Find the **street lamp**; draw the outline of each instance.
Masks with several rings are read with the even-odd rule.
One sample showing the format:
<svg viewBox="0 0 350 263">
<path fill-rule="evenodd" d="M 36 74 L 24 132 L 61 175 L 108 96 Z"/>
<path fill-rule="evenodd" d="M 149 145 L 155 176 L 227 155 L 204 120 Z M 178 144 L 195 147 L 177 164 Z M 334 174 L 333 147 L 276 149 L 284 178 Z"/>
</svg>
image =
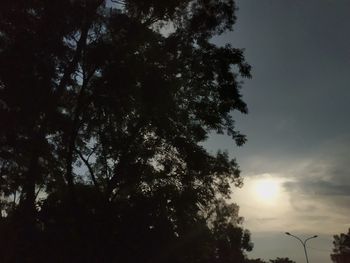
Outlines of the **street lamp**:
<svg viewBox="0 0 350 263">
<path fill-rule="evenodd" d="M 317 235 L 313 236 L 308 238 L 303 241 L 298 237 L 288 232 L 285 232 L 285 234 L 293 237 L 300 241 L 303 246 L 305 254 L 306 260 L 307 263 L 309 263 L 307 251 L 306 246 L 306 242 L 311 239 L 318 237 Z"/>
</svg>

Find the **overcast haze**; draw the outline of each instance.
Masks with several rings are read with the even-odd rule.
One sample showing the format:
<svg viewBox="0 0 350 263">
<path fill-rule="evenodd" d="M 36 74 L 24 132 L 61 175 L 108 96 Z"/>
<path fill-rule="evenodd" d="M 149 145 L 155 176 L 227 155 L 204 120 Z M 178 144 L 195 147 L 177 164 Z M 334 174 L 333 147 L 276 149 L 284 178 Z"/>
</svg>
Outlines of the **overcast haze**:
<svg viewBox="0 0 350 263">
<path fill-rule="evenodd" d="M 228 150 L 232 157 L 236 157 L 240 165 L 245 182 L 244 188 L 235 191 L 233 198 L 241 207 L 241 215 L 246 218 L 245 225 L 251 231 L 255 247 L 250 256 L 268 259 L 278 257 L 289 257 L 298 262 L 304 262 L 304 255 L 301 247 L 296 240 L 283 234 L 286 230 L 306 238 L 317 233 L 320 237 L 309 242 L 310 262 L 326 263 L 331 261 L 329 256 L 332 249 L 332 235 L 347 231 L 350 226 L 350 124 L 349 120 L 350 106 L 350 0 L 241 0 L 237 2 L 239 9 L 237 13 L 238 20 L 234 31 L 215 40 L 217 44 L 232 43 L 234 47 L 245 48 L 246 58 L 253 68 L 251 80 L 245 81 L 242 92 L 249 108 L 249 115 L 235 114 L 238 129 L 248 136 L 248 143 L 241 148 L 235 148 L 229 138 L 222 136 L 212 136 L 206 145 L 213 151 L 219 148 Z M 264 179 L 273 182 L 279 187 L 274 197 L 264 201 L 257 195 L 255 185 Z"/>
</svg>

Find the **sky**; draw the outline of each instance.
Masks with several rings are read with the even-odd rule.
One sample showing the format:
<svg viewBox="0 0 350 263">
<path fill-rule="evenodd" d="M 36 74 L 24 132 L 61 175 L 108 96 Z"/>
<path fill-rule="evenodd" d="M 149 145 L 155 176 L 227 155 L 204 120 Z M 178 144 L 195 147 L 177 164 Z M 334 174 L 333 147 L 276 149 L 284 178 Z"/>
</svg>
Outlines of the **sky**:
<svg viewBox="0 0 350 263">
<path fill-rule="evenodd" d="M 248 141 L 243 147 L 237 148 L 228 136 L 211 136 L 206 145 L 213 152 L 219 149 L 227 150 L 231 156 L 236 158 L 241 167 L 244 186 L 240 189 L 233 189 L 232 200 L 240 205 L 240 215 L 245 218 L 244 226 L 252 232 L 252 240 L 255 244 L 253 252 L 248 254 L 252 258 L 272 259 L 278 257 L 288 257 L 298 262 L 305 262 L 304 252 L 299 241 L 283 233 L 288 232 L 304 238 L 316 235 L 320 237 L 308 241 L 309 262 L 329 263 L 332 247 L 333 235 L 347 232 L 350 227 L 350 126 L 349 118 L 350 108 L 350 0 L 238 0 L 237 22 L 234 31 L 213 40 L 219 45 L 230 43 L 235 47 L 245 49 L 246 59 L 253 67 L 251 80 L 245 80 L 242 89 L 243 98 L 248 105 L 249 115 L 234 114 L 238 130 L 247 135 Z"/>
</svg>

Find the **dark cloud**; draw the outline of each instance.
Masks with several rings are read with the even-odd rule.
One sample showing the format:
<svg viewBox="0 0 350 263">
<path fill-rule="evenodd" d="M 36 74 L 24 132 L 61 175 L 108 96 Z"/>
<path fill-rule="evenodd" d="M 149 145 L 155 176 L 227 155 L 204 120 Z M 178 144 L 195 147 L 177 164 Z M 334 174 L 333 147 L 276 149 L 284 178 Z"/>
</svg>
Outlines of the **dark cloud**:
<svg viewBox="0 0 350 263">
<path fill-rule="evenodd" d="M 305 213 L 311 213 L 317 211 L 317 207 L 313 202 L 309 202 L 311 201 L 304 198 L 306 197 L 302 198 L 304 197 L 300 195 L 293 195 L 290 199 L 290 204 L 293 209 L 298 212 L 302 214 Z"/>
<path fill-rule="evenodd" d="M 289 191 L 294 193 L 292 194 L 299 193 L 300 193 L 312 195 L 341 195 L 350 196 L 350 185 L 346 185 L 336 184 L 332 182 L 314 179 L 306 179 L 304 180 L 300 180 L 296 182 L 288 182 L 284 183 L 284 187 Z M 334 178 L 337 179 L 337 177 Z"/>
<path fill-rule="evenodd" d="M 334 139 L 322 144 L 309 156 L 305 158 L 308 162 L 300 167 L 290 171 L 287 175 L 293 180 L 285 182 L 284 185 L 285 189 L 295 195 L 299 194 L 313 196 L 318 199 L 321 196 L 329 197 L 334 196 L 341 196 L 350 197 L 350 136 L 342 136 L 342 137 Z"/>
<path fill-rule="evenodd" d="M 220 44 L 231 42 L 234 46 L 245 48 L 247 59 L 253 66 L 253 78 L 244 84 L 242 91 L 249 108 L 249 115 L 235 115 L 237 122 L 237 128 L 248 136 L 248 143 L 234 155 L 241 159 L 242 168 L 246 168 L 245 159 L 253 155 L 265 156 L 270 155 L 276 158 L 292 156 L 294 158 L 302 154 L 308 154 L 323 141 L 350 133 L 350 123 L 347 116 L 350 111 L 350 90 L 348 86 L 350 82 L 350 34 L 348 34 L 350 1 L 346 0 L 333 1 L 321 0 L 311 0 L 307 1 L 299 0 L 288 1 L 272 0 L 241 0 L 237 2 L 239 7 L 237 26 L 235 31 L 215 40 Z M 221 143 L 224 148 L 230 147 L 229 139 Z"/>
<path fill-rule="evenodd" d="M 323 221 L 332 219 L 332 217 L 328 215 L 321 216 L 319 215 L 304 215 L 300 217 L 304 220 L 311 221 Z"/>
</svg>

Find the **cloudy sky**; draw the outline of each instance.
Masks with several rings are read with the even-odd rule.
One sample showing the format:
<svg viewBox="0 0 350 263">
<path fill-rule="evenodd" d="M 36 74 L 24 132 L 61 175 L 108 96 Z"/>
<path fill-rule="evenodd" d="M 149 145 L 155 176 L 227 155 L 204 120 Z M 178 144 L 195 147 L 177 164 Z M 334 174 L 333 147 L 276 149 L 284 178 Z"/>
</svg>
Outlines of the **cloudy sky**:
<svg viewBox="0 0 350 263">
<path fill-rule="evenodd" d="M 227 150 L 232 157 L 236 157 L 240 165 L 245 182 L 244 188 L 234 191 L 233 198 L 241 207 L 240 214 L 245 217 L 245 227 L 251 230 L 255 247 L 250 257 L 269 259 L 277 257 L 289 257 L 298 262 L 305 262 L 302 246 L 296 240 L 283 234 L 287 231 L 304 238 L 314 235 L 320 236 L 308 242 L 310 262 L 327 263 L 331 262 L 329 255 L 332 248 L 332 235 L 347 231 L 350 226 L 350 97 L 350 0 L 238 0 L 238 20 L 234 31 L 215 40 L 218 44 L 231 43 L 236 47 L 244 48 L 247 59 L 253 67 L 253 79 L 244 82 L 242 92 L 250 110 L 249 114 L 244 116 L 236 115 L 238 129 L 248 136 L 248 143 L 238 150 L 226 136 L 212 136 L 206 145 L 213 151 L 219 148 Z"/>
</svg>

